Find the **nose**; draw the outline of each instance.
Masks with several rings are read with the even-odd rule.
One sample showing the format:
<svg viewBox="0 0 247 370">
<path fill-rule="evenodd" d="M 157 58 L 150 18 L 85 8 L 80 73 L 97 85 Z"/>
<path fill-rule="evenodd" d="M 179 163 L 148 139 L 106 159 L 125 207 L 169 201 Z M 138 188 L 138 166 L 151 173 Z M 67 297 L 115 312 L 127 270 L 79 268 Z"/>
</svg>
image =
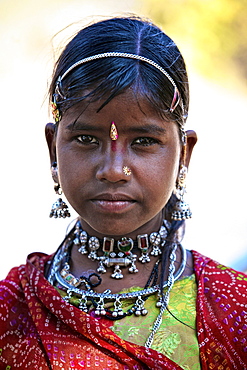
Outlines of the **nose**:
<svg viewBox="0 0 247 370">
<path fill-rule="evenodd" d="M 128 165 L 128 159 L 126 153 L 122 153 L 121 151 L 122 150 L 114 151 L 110 148 L 108 148 L 102 155 L 100 161 L 100 163 L 97 170 L 96 178 L 101 181 L 107 181 L 112 183 L 123 182 L 129 181 L 130 176 L 127 176 L 122 169 Z"/>
</svg>

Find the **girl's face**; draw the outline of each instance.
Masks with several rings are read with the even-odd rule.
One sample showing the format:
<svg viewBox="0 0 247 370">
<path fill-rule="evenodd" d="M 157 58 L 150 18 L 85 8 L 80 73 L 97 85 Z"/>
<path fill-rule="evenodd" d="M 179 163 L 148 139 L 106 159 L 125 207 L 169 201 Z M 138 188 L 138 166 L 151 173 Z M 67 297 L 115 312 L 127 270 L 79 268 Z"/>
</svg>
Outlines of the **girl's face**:
<svg viewBox="0 0 247 370">
<path fill-rule="evenodd" d="M 112 100 L 98 112 L 103 101 L 98 101 L 91 103 L 84 101 L 67 110 L 59 124 L 55 142 L 60 184 L 65 196 L 81 218 L 82 226 L 90 235 L 119 237 L 124 236 L 130 236 L 134 237 L 138 234 L 151 232 L 159 229 L 162 218 L 162 210 L 169 199 L 174 188 L 179 169 L 181 147 L 177 125 L 173 122 L 168 122 L 161 119 L 144 99 L 137 101 L 132 91 L 128 90 Z M 112 140 L 109 135 L 112 122 L 116 125 L 118 136 L 117 140 Z M 131 175 L 126 175 L 122 170 L 126 165 L 131 171 Z"/>
</svg>

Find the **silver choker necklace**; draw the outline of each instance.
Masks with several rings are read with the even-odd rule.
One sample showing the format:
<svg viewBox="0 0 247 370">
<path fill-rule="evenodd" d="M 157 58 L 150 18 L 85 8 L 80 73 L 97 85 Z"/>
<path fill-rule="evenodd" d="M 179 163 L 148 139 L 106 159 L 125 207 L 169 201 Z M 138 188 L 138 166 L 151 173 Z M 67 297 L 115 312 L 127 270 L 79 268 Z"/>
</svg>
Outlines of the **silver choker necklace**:
<svg viewBox="0 0 247 370">
<path fill-rule="evenodd" d="M 87 313 L 89 306 L 93 307 L 96 315 L 101 315 L 113 320 L 117 320 L 129 315 L 135 314 L 137 316 L 146 315 L 148 312 L 145 307 L 145 302 L 150 295 L 157 294 L 157 301 L 156 306 L 161 310 L 154 323 L 151 333 L 146 342 L 146 346 L 150 347 L 152 343 L 154 335 L 160 327 L 162 320 L 162 316 L 169 303 L 169 295 L 175 281 L 183 274 L 186 264 L 186 252 L 182 245 L 173 243 L 169 257 L 168 274 L 168 278 L 163 284 L 163 289 L 168 288 L 164 294 L 157 283 L 158 275 L 159 259 L 155 264 L 151 274 L 143 290 L 123 293 L 113 293 L 108 289 L 101 293 L 95 292 L 92 287 L 99 285 L 101 280 L 96 284 L 92 284 L 88 278 L 84 277 L 77 278 L 72 275 L 69 270 L 70 251 L 73 245 L 78 246 L 78 238 L 83 232 L 77 221 L 74 232 L 71 237 L 66 238 L 61 247 L 54 256 L 49 273 L 48 280 L 52 285 L 66 291 L 65 301 L 69 302 L 73 295 L 78 296 L 79 308 Z M 122 302 L 128 299 L 134 299 L 133 306 L 128 311 L 124 312 L 122 308 Z M 181 253 L 181 262 L 179 268 L 175 272 L 176 251 L 178 245 Z M 108 302 L 113 302 L 113 310 L 106 307 Z M 98 274 L 94 273 L 90 275 L 99 276 Z M 162 246 L 165 247 L 165 240 Z M 84 289 L 80 289 L 83 284 Z M 108 256 L 107 258 L 116 258 Z"/>
<path fill-rule="evenodd" d="M 122 279 L 124 276 L 121 268 L 129 267 L 128 268 L 129 273 L 137 273 L 138 271 L 136 265 L 137 255 L 132 253 L 135 246 L 141 251 L 141 255 L 138 260 L 143 263 L 147 263 L 150 262 L 150 256 L 159 256 L 162 252 L 161 250 L 166 242 L 166 238 L 170 228 L 170 224 L 168 221 L 164 220 L 159 232 L 154 232 L 149 235 L 147 234 L 138 235 L 136 241 L 134 241 L 130 238 L 124 237 L 118 240 L 113 238 L 105 237 L 101 240 L 95 236 L 89 237 L 86 232 L 82 230 L 81 225 L 79 221 L 76 223 L 73 242 L 77 247 L 79 252 L 93 261 L 98 261 L 97 273 L 104 274 L 107 270 L 105 269 L 113 267 L 115 269 L 110 276 L 115 279 Z"/>
</svg>

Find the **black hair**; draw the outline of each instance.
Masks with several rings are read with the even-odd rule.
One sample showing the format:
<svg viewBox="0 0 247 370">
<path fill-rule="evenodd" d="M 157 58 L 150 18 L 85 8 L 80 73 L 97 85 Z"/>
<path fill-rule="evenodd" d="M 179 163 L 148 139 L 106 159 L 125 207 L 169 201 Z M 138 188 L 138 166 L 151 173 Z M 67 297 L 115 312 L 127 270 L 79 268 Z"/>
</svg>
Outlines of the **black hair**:
<svg viewBox="0 0 247 370">
<path fill-rule="evenodd" d="M 50 88 L 50 100 L 53 101 L 55 93 L 56 102 L 61 115 L 68 109 L 78 102 L 90 97 L 93 101 L 104 98 L 103 106 L 116 96 L 124 92 L 131 86 L 137 96 L 145 97 L 162 118 L 176 121 L 179 126 L 183 126 L 187 115 L 189 103 L 189 89 L 187 73 L 183 58 L 178 48 L 170 37 L 165 34 L 162 30 L 150 22 L 137 17 L 132 16 L 107 19 L 87 26 L 79 31 L 63 50 L 56 64 Z M 181 98 L 181 102 L 174 111 L 170 112 L 171 103 L 174 96 L 174 87 L 164 74 L 148 63 L 138 60 L 116 57 L 105 58 L 91 61 L 73 68 L 64 78 L 59 86 L 61 94 L 56 93 L 56 84 L 59 78 L 75 63 L 87 57 L 107 52 L 116 52 L 137 54 L 152 60 L 168 72 L 178 88 Z M 184 221 L 172 221 L 171 227 L 163 253 L 162 261 L 161 284 L 164 279 L 166 263 L 171 252 L 172 244 L 181 240 L 181 231 L 184 226 Z M 165 208 L 168 220 L 176 198 L 173 194 Z"/>
<path fill-rule="evenodd" d="M 181 104 L 170 114 L 170 108 L 174 93 L 174 87 L 164 74 L 154 67 L 143 61 L 116 57 L 105 58 L 88 62 L 73 69 L 63 80 L 60 87 L 62 95 L 66 96 L 66 100 L 57 94 L 56 101 L 61 115 L 73 105 L 89 96 L 94 100 L 104 98 L 105 102 L 102 107 L 119 94 L 120 94 L 131 86 L 137 96 L 145 97 L 160 115 L 161 117 L 176 121 L 180 126 L 184 124 L 184 120 L 187 115 L 189 102 L 189 88 L 185 64 L 182 55 L 173 41 L 159 28 L 150 22 L 134 16 L 108 19 L 90 25 L 80 30 L 64 49 L 55 66 L 53 77 L 50 88 L 50 99 L 53 100 L 57 81 L 69 67 L 80 60 L 100 53 L 113 52 L 131 53 L 143 56 L 155 62 L 167 71 L 176 84 L 181 96 Z"/>
</svg>

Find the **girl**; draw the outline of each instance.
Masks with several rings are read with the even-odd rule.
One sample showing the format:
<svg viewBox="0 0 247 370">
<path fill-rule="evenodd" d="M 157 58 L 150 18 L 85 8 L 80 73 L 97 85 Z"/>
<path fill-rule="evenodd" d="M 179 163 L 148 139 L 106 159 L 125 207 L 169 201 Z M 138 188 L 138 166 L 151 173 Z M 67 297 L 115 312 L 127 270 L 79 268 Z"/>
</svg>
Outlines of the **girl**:
<svg viewBox="0 0 247 370">
<path fill-rule="evenodd" d="M 218 264 L 194 251 L 185 251 L 181 244 L 185 219 L 191 218 L 191 212 L 184 198 L 188 165 L 192 151 L 197 139 L 193 131 L 185 131 L 189 100 L 188 80 L 183 59 L 174 42 L 158 28 L 149 22 L 133 17 L 108 19 L 84 28 L 68 43 L 56 64 L 50 90 L 50 97 L 55 123 L 47 124 L 45 132 L 51 160 L 51 169 L 55 190 L 60 196 L 51 209 L 50 217 L 68 217 L 70 212 L 62 197 L 62 192 L 78 214 L 78 218 L 56 252 L 51 256 L 36 253 L 29 256 L 26 266 L 13 269 L 1 286 L 1 316 L 0 343 L 2 368 L 67 369 L 225 369 L 246 369 L 246 276 Z"/>
</svg>

